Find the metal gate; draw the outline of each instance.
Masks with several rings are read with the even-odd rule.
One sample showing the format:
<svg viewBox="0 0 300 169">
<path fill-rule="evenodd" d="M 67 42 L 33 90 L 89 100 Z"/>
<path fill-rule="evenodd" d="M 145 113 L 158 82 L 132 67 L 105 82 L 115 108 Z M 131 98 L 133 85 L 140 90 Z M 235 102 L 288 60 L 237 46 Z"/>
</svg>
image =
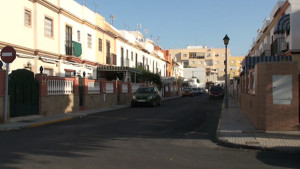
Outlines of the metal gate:
<svg viewBox="0 0 300 169">
<path fill-rule="evenodd" d="M 17 69 L 19 70 L 12 71 L 12 72 L 9 76 L 9 86 L 10 106 L 10 117 L 15 117 L 29 115 L 34 115 L 39 114 L 39 86 L 38 81 L 34 79 L 34 73 L 28 70 L 24 69 Z"/>
<path fill-rule="evenodd" d="M 79 84 L 79 105 L 80 107 L 83 106 L 83 87 L 82 78 L 79 74 L 78 76 Z"/>
</svg>

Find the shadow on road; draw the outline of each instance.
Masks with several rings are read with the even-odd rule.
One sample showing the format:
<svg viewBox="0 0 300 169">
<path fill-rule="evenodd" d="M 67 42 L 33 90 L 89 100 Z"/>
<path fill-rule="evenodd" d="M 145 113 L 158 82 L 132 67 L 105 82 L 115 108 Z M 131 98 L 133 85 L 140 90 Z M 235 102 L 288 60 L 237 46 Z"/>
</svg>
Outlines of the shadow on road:
<svg viewBox="0 0 300 169">
<path fill-rule="evenodd" d="M 82 119 L 77 119 L 61 123 L 36 128 L 10 132 L 0 133 L 0 157 L 0 168 L 18 169 L 15 166 L 25 160 L 33 160 L 37 163 L 47 165 L 48 160 L 31 159 L 36 156 L 46 159 L 47 156 L 64 157 L 78 159 L 91 156 L 89 152 L 98 151 L 105 151 L 115 149 L 109 142 L 116 141 L 121 141 L 125 139 L 168 139 L 205 140 L 216 143 L 215 135 L 221 110 L 222 100 L 208 100 L 207 94 L 192 98 L 181 98 L 164 101 L 160 107 L 139 107 L 119 109 L 92 115 Z M 265 152 L 259 152 L 256 158 L 270 165 L 275 165 L 273 160 L 268 161 L 269 158 L 264 158 Z M 287 167 L 294 167 L 293 164 L 288 163 L 288 158 L 285 163 L 281 164 Z M 275 153 L 274 158 L 278 158 Z"/>
</svg>

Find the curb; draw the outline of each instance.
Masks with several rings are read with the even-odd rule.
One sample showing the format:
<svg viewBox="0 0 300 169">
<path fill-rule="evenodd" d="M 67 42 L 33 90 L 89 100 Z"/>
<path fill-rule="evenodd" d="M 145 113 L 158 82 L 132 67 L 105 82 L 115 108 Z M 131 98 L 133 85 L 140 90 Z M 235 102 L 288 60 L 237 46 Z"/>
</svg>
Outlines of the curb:
<svg viewBox="0 0 300 169">
<path fill-rule="evenodd" d="M 256 150 L 264 151 L 275 152 L 293 153 L 300 153 L 300 149 L 294 149 L 292 150 L 287 147 L 288 148 L 282 148 L 282 149 L 275 147 L 271 147 L 257 146 L 251 145 L 239 144 L 230 142 L 225 139 L 223 139 L 219 138 L 220 133 L 221 134 L 220 130 L 222 121 L 222 117 L 225 106 L 224 100 L 223 98 L 222 106 L 221 115 L 220 113 L 219 121 L 215 137 L 216 137 L 216 140 L 219 145 L 230 148 L 237 148 L 241 149 Z"/>
<path fill-rule="evenodd" d="M 67 117 L 65 118 L 59 119 L 48 121 L 41 122 L 33 124 L 28 125 L 27 128 L 32 128 L 44 126 L 44 125 L 48 125 L 61 122 L 68 121 L 76 118 L 72 117 Z"/>
</svg>

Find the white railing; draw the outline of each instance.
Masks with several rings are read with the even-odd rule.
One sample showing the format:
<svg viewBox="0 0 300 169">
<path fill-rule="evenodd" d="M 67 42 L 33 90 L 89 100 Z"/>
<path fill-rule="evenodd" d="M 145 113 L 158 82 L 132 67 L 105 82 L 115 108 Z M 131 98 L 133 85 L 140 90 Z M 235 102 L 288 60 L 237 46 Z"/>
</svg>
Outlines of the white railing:
<svg viewBox="0 0 300 169">
<path fill-rule="evenodd" d="M 114 90 L 113 83 L 106 83 L 105 93 L 114 93 Z"/>
<path fill-rule="evenodd" d="M 100 93 L 100 82 L 88 82 L 88 93 L 91 94 L 96 93 Z"/>
<path fill-rule="evenodd" d="M 122 84 L 122 93 L 128 93 L 128 84 Z"/>
<path fill-rule="evenodd" d="M 73 81 L 59 80 L 48 80 L 47 85 L 47 89 L 48 95 L 62 95 L 73 94 Z"/>
<path fill-rule="evenodd" d="M 169 88 L 167 85 L 165 88 L 165 92 L 168 92 Z"/>
<path fill-rule="evenodd" d="M 132 83 L 132 93 L 136 92 L 137 90 L 141 85 L 142 84 L 136 83 Z"/>
</svg>

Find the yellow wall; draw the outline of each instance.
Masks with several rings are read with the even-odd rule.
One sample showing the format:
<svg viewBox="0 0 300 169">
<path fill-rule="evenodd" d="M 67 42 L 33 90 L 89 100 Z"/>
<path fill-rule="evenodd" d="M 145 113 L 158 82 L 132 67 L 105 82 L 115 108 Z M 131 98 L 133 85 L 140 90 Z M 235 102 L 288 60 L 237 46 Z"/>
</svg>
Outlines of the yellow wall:
<svg viewBox="0 0 300 169">
<path fill-rule="evenodd" d="M 228 67 L 228 74 L 230 75 L 230 79 L 231 79 L 235 76 L 239 76 L 240 71 L 239 73 L 239 71 L 242 66 L 242 63 L 241 63 L 245 57 L 246 56 L 231 56 L 230 58 L 229 56 Z M 236 70 L 230 70 L 231 65 L 232 66 L 235 66 L 236 68 Z M 234 63 L 231 62 L 234 61 Z"/>
<path fill-rule="evenodd" d="M 105 33 L 101 32 L 103 31 L 97 30 L 96 31 L 96 36 L 95 40 L 96 48 L 95 50 L 96 54 L 96 62 L 103 64 L 105 63 L 106 55 L 105 51 L 106 49 Z M 104 29 L 104 26 L 105 18 L 98 14 L 96 14 L 96 25 L 101 28 Z M 102 51 L 99 51 L 99 44 L 98 39 L 101 38 L 102 40 Z"/>
</svg>

